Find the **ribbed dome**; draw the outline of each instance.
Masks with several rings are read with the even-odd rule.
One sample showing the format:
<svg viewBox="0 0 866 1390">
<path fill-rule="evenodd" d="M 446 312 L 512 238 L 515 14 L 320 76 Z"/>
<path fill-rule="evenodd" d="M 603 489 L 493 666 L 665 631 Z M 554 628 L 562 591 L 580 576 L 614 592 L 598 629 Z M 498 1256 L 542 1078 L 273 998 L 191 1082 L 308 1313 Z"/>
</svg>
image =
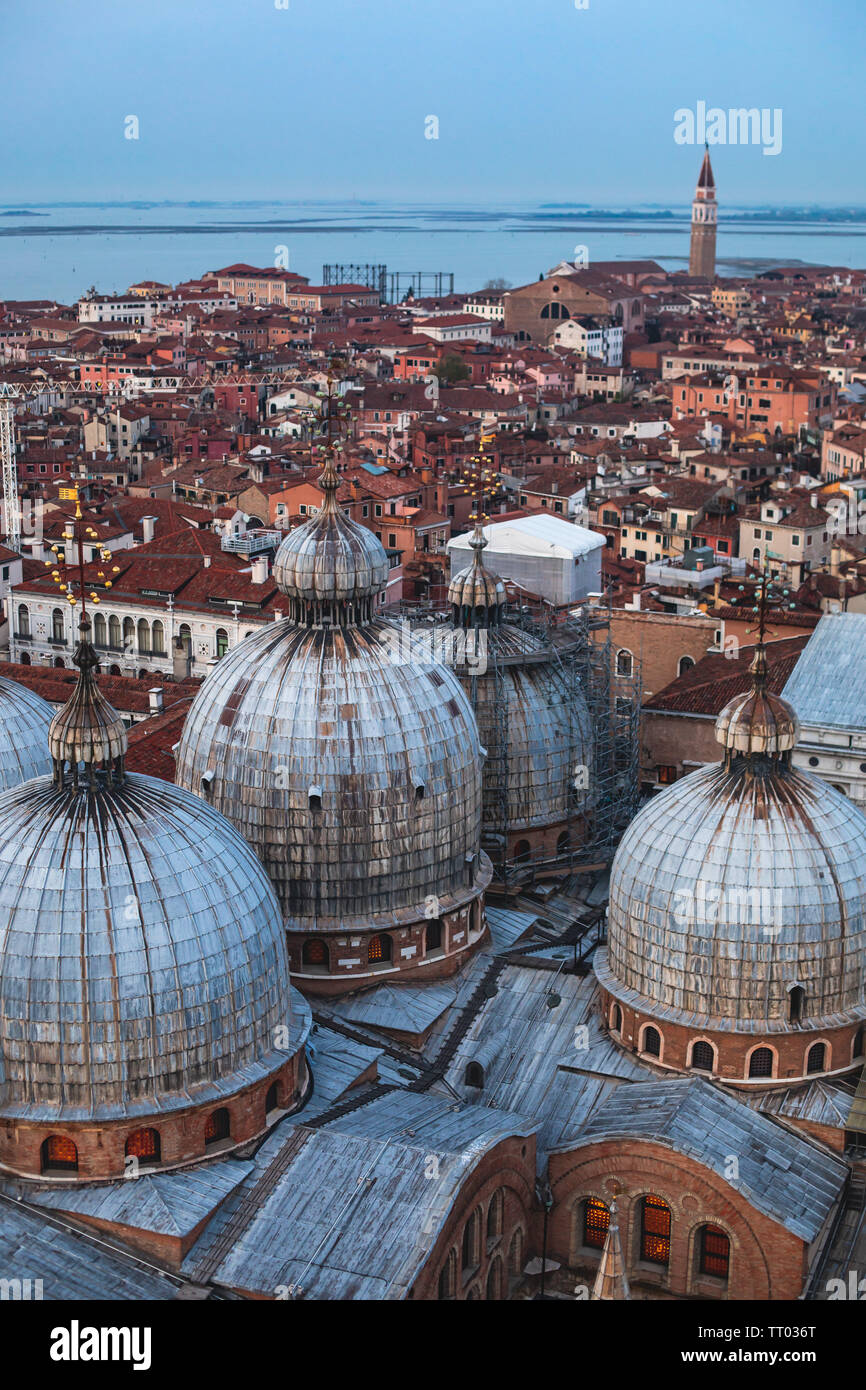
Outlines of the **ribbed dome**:
<svg viewBox="0 0 866 1390">
<path fill-rule="evenodd" d="M 330 509 L 325 507 L 320 514 L 291 532 L 281 544 L 276 554 L 273 569 L 274 582 L 285 595 L 305 601 L 352 601 L 374 596 L 384 588 L 388 577 L 388 561 L 383 546 L 373 532 L 345 515 L 340 508 Z"/>
<path fill-rule="evenodd" d="M 474 689 L 475 709 L 481 740 L 487 751 L 483 776 L 483 817 L 486 830 L 495 832 L 501 825 L 504 808 L 508 830 L 527 829 L 552 824 L 585 807 L 588 794 L 575 792 L 575 766 L 593 767 L 591 724 L 585 700 L 559 659 L 535 636 L 507 623 L 486 632 L 486 669 L 483 675 L 463 674 L 461 680 L 468 694 Z"/>
<path fill-rule="evenodd" d="M 486 568 L 473 563 L 456 574 L 451 580 L 448 592 L 448 602 L 455 607 L 473 609 L 480 607 L 495 610 L 506 602 L 505 583 L 497 576 L 490 573 Z"/>
<path fill-rule="evenodd" d="M 332 453 L 329 449 L 320 483 L 324 498 L 323 507 L 317 516 L 292 532 L 282 543 L 275 557 L 273 575 L 275 583 L 293 602 L 292 617 L 308 626 L 326 624 L 338 626 L 362 622 L 372 617 L 374 599 L 386 587 L 389 567 L 384 547 L 374 533 L 346 515 L 335 499 L 340 484 Z"/>
<path fill-rule="evenodd" d="M 281 915 L 266 875 L 240 836 L 206 804 L 178 788 L 147 776 L 129 776 L 118 786 L 57 787 L 47 779 L 31 780 L 0 799 L 0 1114 L 30 1118 L 109 1119 L 184 1106 L 234 1092 L 285 1064 L 287 1053 L 274 1049 L 275 1030 L 290 1021 L 290 986 Z"/>
<path fill-rule="evenodd" d="M 73 659 L 80 672 L 75 691 L 67 703 L 52 719 L 48 737 L 49 749 L 56 766 L 63 766 L 67 761 L 74 769 L 81 763 L 108 767 L 124 757 L 127 751 L 128 739 L 123 721 L 96 685 L 93 675 L 99 664 L 95 649 L 89 644 L 90 623 L 85 614 L 79 624 L 80 638 Z"/>
<path fill-rule="evenodd" d="M 453 894 L 464 893 L 476 870 L 468 866 L 467 855 L 478 856 L 482 755 L 472 710 L 455 676 L 446 668 L 403 649 L 399 627 L 376 621 L 357 628 L 301 627 L 289 619 L 247 639 L 224 656 L 202 686 L 187 719 L 176 762 L 178 783 L 208 798 L 240 829 L 268 869 L 290 926 L 316 919 L 320 928 L 371 929 L 371 914 L 384 914 L 395 923 L 403 912 L 422 916 L 427 895 L 438 895 L 444 912 Z"/>
<path fill-rule="evenodd" d="M 48 746 L 48 730 L 53 714 L 52 707 L 28 688 L 10 679 L 0 677 L 0 792 L 17 785 L 21 782 L 48 773 L 51 767 Z"/>
<path fill-rule="evenodd" d="M 659 1017 L 739 1031 L 782 1030 L 788 1018 L 791 987 L 803 987 L 809 1028 L 866 1018 L 866 819 L 845 796 L 821 780 L 791 768 L 787 760 L 729 755 L 725 764 L 693 772 L 651 801 L 629 826 L 616 853 L 611 872 L 607 952 L 597 952 L 596 967 L 601 982 L 618 997 Z"/>
<path fill-rule="evenodd" d="M 723 709 L 716 720 L 716 740 L 732 752 L 772 756 L 791 751 L 799 739 L 800 725 L 793 708 L 779 696 L 769 693 L 766 688 L 767 666 L 765 649 L 760 643 L 750 669 L 754 682 L 750 690 L 734 697 Z"/>
</svg>

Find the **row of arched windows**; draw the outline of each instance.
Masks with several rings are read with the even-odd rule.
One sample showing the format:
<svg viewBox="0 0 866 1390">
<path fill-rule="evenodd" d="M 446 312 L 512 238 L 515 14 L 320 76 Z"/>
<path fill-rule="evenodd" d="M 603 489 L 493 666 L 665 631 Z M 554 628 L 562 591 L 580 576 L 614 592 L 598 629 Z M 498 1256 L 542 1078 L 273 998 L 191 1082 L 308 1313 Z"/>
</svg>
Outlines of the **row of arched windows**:
<svg viewBox="0 0 866 1390">
<path fill-rule="evenodd" d="M 93 634 L 94 645 L 102 650 L 127 651 L 137 650 L 140 655 L 167 656 L 165 624 L 157 618 L 151 623 L 142 618 L 137 621 L 128 616 L 121 620 L 116 614 L 107 615 L 100 611 L 94 615 Z M 52 643 L 66 643 L 65 611 L 59 607 L 52 610 Z M 18 607 L 17 637 L 28 640 L 32 635 L 30 612 L 28 605 L 22 604 Z M 229 649 L 229 636 L 226 629 L 220 628 L 216 632 L 216 655 L 219 660 Z M 191 655 L 192 639 L 190 626 L 184 623 L 178 627 L 178 637 L 187 656 Z"/>
<path fill-rule="evenodd" d="M 315 973 L 329 973 L 331 956 L 329 943 L 326 939 L 319 937 L 307 939 L 302 948 L 302 965 L 305 970 Z M 393 959 L 393 939 L 388 933 L 379 933 L 368 939 L 367 946 L 367 965 L 383 965 L 391 963 Z M 443 922 L 439 918 L 428 921 L 425 927 L 425 954 L 428 955 L 442 948 L 444 939 Z"/>
<path fill-rule="evenodd" d="M 49 1136 L 42 1144 L 40 1154 L 42 1172 L 63 1171 L 79 1171 L 78 1147 L 70 1136 L 55 1134 Z M 146 1127 L 130 1133 L 125 1142 L 124 1159 L 135 1158 L 139 1167 L 153 1167 L 161 1163 L 161 1137 L 158 1128 Z M 204 1142 L 206 1149 L 231 1138 L 231 1118 L 228 1108 L 220 1107 L 209 1114 L 205 1123 Z M 274 1082 L 265 1095 L 265 1115 L 266 1121 L 279 1107 L 278 1084 Z"/>
<path fill-rule="evenodd" d="M 638 1257 L 641 1261 L 665 1267 L 670 1264 L 671 1248 L 672 1216 L 670 1206 L 660 1197 L 650 1194 L 641 1198 L 639 1205 L 639 1234 Z M 730 1268 L 730 1239 L 723 1229 L 713 1223 L 705 1223 L 699 1229 L 697 1235 L 697 1268 L 699 1273 L 728 1281 Z M 601 1250 L 604 1246 L 610 1221 L 610 1209 L 605 1202 L 597 1198 L 586 1198 L 582 1204 L 581 1241 L 585 1248 Z"/>
<path fill-rule="evenodd" d="M 748 1053 L 746 1076 L 752 1079 L 775 1077 L 776 1072 L 776 1052 L 771 1048 L 761 1044 Z M 692 1042 L 686 1065 L 696 1070 L 712 1073 L 716 1070 L 717 1056 L 715 1046 L 704 1038 Z M 814 1075 L 831 1070 L 831 1047 L 826 1041 L 819 1041 L 811 1044 L 805 1054 L 804 1075 Z M 663 1052 L 663 1039 L 659 1029 L 650 1024 L 646 1024 L 639 1030 L 638 1053 L 661 1060 Z M 866 1045 L 866 1029 L 860 1028 L 853 1041 L 851 1061 L 861 1056 Z M 610 1026 L 614 1032 L 621 1033 L 623 1020 L 622 1008 L 614 1002 L 610 1015 Z"/>
<path fill-rule="evenodd" d="M 505 1192 L 500 1187 L 491 1197 L 485 1218 L 482 1206 L 476 1206 L 464 1224 L 459 1246 L 451 1249 L 440 1272 L 438 1284 L 438 1296 L 441 1301 L 456 1298 L 458 1285 L 463 1288 L 480 1267 L 485 1255 L 492 1255 L 485 1285 L 487 1300 L 497 1300 L 503 1296 L 504 1274 L 517 1278 L 523 1269 L 524 1233 L 520 1227 L 512 1233 L 505 1266 L 500 1254 L 493 1254 L 503 1235 L 505 1208 Z M 470 1290 L 467 1298 L 478 1297 L 477 1291 Z"/>
<path fill-rule="evenodd" d="M 616 655 L 615 669 L 617 677 L 630 678 L 634 675 L 634 658 L 632 652 L 627 649 L 619 649 Z M 694 659 L 688 655 L 682 655 L 678 662 L 676 675 L 681 676 L 695 665 Z"/>
</svg>

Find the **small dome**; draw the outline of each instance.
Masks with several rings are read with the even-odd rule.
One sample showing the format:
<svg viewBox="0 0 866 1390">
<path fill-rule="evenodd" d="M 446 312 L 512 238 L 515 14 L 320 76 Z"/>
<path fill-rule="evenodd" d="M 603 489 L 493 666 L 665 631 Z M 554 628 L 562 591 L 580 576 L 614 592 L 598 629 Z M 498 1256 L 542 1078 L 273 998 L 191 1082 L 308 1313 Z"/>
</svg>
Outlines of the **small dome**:
<svg viewBox="0 0 866 1390">
<path fill-rule="evenodd" d="M 81 672 L 75 691 L 67 703 L 52 719 L 48 735 L 49 748 L 56 767 L 62 768 L 66 761 L 75 769 L 80 763 L 108 767 L 124 757 L 127 750 L 127 733 L 121 718 L 101 692 L 93 679 L 94 672 L 98 666 L 98 657 L 89 642 L 90 622 L 84 615 L 79 626 L 80 640 L 72 660 Z"/>
<path fill-rule="evenodd" d="M 767 667 L 765 650 L 761 644 L 758 649 L 750 669 L 754 679 L 753 688 L 736 696 L 726 705 L 717 718 L 715 732 L 717 741 L 732 753 L 769 756 L 789 752 L 799 740 L 800 726 L 793 708 L 782 698 L 768 692 L 766 688 Z"/>
<path fill-rule="evenodd" d="M 281 915 L 268 879 L 252 852 L 228 823 L 200 799 L 157 779 L 132 774 L 119 785 L 57 786 L 44 777 L 7 792 L 0 803 L 0 1115 L 33 1119 L 110 1119 L 185 1106 L 242 1088 L 285 1063 L 287 1053 L 275 1051 L 276 1030 L 289 1022 L 290 986 Z"/>
<path fill-rule="evenodd" d="M 49 773 L 51 766 L 48 745 L 48 732 L 53 714 L 52 707 L 27 687 L 7 678 L 0 678 L 0 793 L 34 777 Z"/>
<path fill-rule="evenodd" d="M 451 580 L 448 592 L 448 602 L 456 607 L 498 609 L 506 600 L 505 586 L 501 578 L 492 574 L 484 567 L 474 563 L 456 574 Z"/>
<path fill-rule="evenodd" d="M 273 565 L 273 579 L 282 592 L 295 601 L 293 616 L 314 626 L 322 622 L 339 623 L 344 616 L 333 606 L 360 605 L 354 620 L 370 616 L 372 600 L 386 587 L 389 567 L 385 549 L 373 532 L 346 515 L 335 499 L 340 480 L 330 454 L 320 481 L 325 501 L 319 514 L 289 534 L 278 549 Z"/>
</svg>

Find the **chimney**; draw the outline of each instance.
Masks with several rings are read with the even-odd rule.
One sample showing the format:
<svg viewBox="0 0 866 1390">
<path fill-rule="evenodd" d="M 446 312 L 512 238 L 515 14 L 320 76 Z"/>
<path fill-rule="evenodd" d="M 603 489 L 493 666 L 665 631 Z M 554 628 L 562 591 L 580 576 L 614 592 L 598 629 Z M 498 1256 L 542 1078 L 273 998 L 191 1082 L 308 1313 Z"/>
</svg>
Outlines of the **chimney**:
<svg viewBox="0 0 866 1390">
<path fill-rule="evenodd" d="M 164 708 L 164 692 L 163 687 L 156 687 L 149 690 L 149 705 L 151 713 L 155 715 L 163 712 Z"/>
<path fill-rule="evenodd" d="M 155 532 L 155 526 L 158 519 L 154 516 L 144 516 L 141 521 L 144 545 L 153 541 Z"/>
<path fill-rule="evenodd" d="M 267 557 L 263 556 L 258 556 L 252 561 L 251 582 L 256 585 L 260 585 L 266 582 L 268 577 L 269 569 Z"/>
<path fill-rule="evenodd" d="M 818 499 L 817 494 L 813 492 L 810 498 L 811 507 L 816 510 L 818 506 Z"/>
<path fill-rule="evenodd" d="M 211 564 L 211 556 L 203 556 L 203 566 L 205 569 L 210 568 Z"/>
<path fill-rule="evenodd" d="M 835 545 L 831 547 L 830 556 L 830 575 L 838 578 L 841 558 L 841 551 L 839 547 Z"/>
</svg>

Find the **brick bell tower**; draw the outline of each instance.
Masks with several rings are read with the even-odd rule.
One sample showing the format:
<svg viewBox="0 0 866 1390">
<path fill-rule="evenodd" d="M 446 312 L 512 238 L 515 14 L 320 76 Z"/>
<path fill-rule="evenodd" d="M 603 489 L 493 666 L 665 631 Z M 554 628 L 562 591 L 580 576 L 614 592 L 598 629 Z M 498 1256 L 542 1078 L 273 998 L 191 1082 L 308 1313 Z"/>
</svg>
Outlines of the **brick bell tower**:
<svg viewBox="0 0 866 1390">
<path fill-rule="evenodd" d="M 714 179 L 707 145 L 692 206 L 689 276 L 713 279 L 715 274 L 715 258 L 717 209 Z"/>
</svg>

